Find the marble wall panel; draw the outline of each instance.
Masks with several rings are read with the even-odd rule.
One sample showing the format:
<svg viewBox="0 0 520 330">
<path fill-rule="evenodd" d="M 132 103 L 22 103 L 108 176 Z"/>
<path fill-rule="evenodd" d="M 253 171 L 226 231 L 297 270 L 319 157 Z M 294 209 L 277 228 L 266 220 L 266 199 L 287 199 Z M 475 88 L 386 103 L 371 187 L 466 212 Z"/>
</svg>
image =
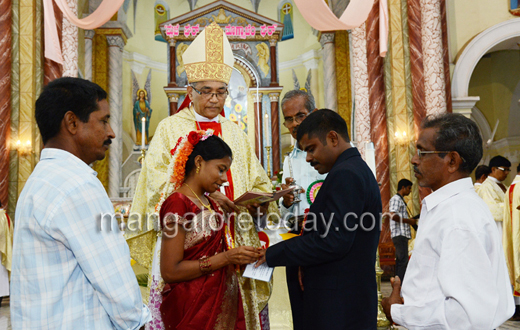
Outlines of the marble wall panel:
<svg viewBox="0 0 520 330">
<path fill-rule="evenodd" d="M 96 83 L 110 94 L 108 87 L 108 43 L 105 35 L 96 33 L 93 40 L 93 76 L 92 81 Z M 108 193 L 109 177 L 109 151 L 107 151 L 104 159 L 94 163 L 93 168 L 98 174 L 99 179 Z"/>
<path fill-rule="evenodd" d="M 19 0 L 11 0 L 11 39 L 11 119 L 10 129 L 11 141 L 18 139 L 19 107 L 19 93 L 15 92 L 19 90 L 19 15 Z M 8 199 L 8 213 L 11 218 L 14 219 L 15 208 L 18 195 L 18 154 L 16 150 L 10 150 L 9 157 L 9 176 Z"/>
<path fill-rule="evenodd" d="M 9 171 L 9 161 L 10 133 L 11 111 L 11 38 L 11 0 L 0 0 L 0 29 L 2 33 L 0 36 L 0 202 L 4 208 L 8 203 Z"/>
<path fill-rule="evenodd" d="M 374 1 L 373 8 L 367 19 L 367 47 L 368 75 L 371 141 L 374 143 L 375 149 L 376 168 L 377 180 L 381 184 L 380 188 L 384 211 L 388 210 L 388 203 L 390 198 L 389 163 L 385 99 L 384 68 L 384 62 L 383 58 L 379 56 L 379 0 Z"/>
<path fill-rule="evenodd" d="M 350 131 L 352 130 L 351 122 L 352 100 L 351 72 L 349 36 L 348 31 L 335 31 L 335 51 L 336 75 L 337 79 L 336 84 L 338 108 L 337 109 L 341 117 L 345 120 Z"/>
<path fill-rule="evenodd" d="M 452 113 L 452 104 L 450 74 L 450 59 L 448 41 L 447 21 L 446 12 L 446 0 L 440 0 L 440 14 L 442 38 L 442 43 L 443 51 L 442 56 L 444 69 L 445 91 L 446 107 L 446 111 Z"/>
<path fill-rule="evenodd" d="M 420 124 L 426 115 L 425 95 L 424 86 L 424 69 L 422 48 L 421 25 L 421 20 L 422 16 L 421 11 L 421 5 L 420 0 L 407 0 L 408 37 L 410 48 L 410 66 L 413 102 L 414 126 L 415 139 L 417 140 Z"/>
</svg>

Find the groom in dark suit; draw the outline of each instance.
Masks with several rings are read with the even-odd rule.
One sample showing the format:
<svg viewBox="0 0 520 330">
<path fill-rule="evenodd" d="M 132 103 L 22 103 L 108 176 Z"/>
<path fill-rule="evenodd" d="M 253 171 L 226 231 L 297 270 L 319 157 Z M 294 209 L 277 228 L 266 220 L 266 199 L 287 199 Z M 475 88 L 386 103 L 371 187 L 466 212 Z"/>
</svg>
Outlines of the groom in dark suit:
<svg viewBox="0 0 520 330">
<path fill-rule="evenodd" d="M 321 174 L 329 173 L 309 211 L 302 235 L 269 247 L 257 264 L 266 262 L 268 266 L 300 266 L 303 291 L 303 325 L 301 329 L 375 330 L 377 318 L 377 292 L 375 268 L 376 254 L 380 232 L 380 219 L 382 208 L 379 188 L 373 173 L 361 157 L 357 149 L 350 145 L 346 122 L 334 111 L 324 109 L 311 113 L 300 125 L 297 136 L 298 143 L 307 154 L 306 160 Z"/>
</svg>

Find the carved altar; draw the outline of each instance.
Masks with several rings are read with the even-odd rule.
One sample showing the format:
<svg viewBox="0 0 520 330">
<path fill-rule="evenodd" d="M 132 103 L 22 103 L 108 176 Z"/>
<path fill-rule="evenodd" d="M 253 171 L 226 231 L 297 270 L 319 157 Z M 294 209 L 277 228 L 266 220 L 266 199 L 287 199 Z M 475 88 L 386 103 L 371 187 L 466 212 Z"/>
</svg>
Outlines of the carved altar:
<svg viewBox="0 0 520 330">
<path fill-rule="evenodd" d="M 227 118 L 237 123 L 241 129 L 247 133 L 251 143 L 255 145 L 256 154 L 265 168 L 267 168 L 266 146 L 272 146 L 272 171 L 280 171 L 281 160 L 279 98 L 282 88 L 278 83 L 277 60 L 277 42 L 281 40 L 283 24 L 223 0 L 220 0 L 159 24 L 162 37 L 169 43 L 168 54 L 169 59 L 168 63 L 169 83 L 164 89 L 170 101 L 170 115 L 174 114 L 185 97 L 186 91 L 187 79 L 182 60 L 182 54 L 199 33 L 214 20 L 224 30 L 231 44 L 235 59 L 234 68 L 229 86 L 229 95 L 225 104 L 225 113 Z"/>
</svg>

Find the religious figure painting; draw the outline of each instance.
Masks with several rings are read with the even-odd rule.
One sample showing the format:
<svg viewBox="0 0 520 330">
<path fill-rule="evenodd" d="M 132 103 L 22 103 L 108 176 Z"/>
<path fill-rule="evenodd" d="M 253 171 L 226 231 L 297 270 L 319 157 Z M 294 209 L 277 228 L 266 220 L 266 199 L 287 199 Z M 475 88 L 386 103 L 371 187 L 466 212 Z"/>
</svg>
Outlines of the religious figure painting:
<svg viewBox="0 0 520 330">
<path fill-rule="evenodd" d="M 269 46 L 265 43 L 258 43 L 256 46 L 258 58 L 258 60 L 257 64 L 259 69 L 263 72 L 265 77 L 267 77 L 270 68 L 269 65 Z"/>
<path fill-rule="evenodd" d="M 519 0 L 510 0 L 510 13 L 516 16 L 520 16 L 520 9 Z"/>
<path fill-rule="evenodd" d="M 134 72 L 132 70 L 133 94 L 134 98 L 133 115 L 134 126 L 136 131 L 136 145 L 149 145 L 149 126 L 152 113 L 152 109 L 150 108 L 151 96 L 151 70 L 150 68 L 144 88 L 140 88 L 139 84 Z M 144 119 L 144 126 L 145 128 L 143 133 L 143 117 Z"/>
</svg>

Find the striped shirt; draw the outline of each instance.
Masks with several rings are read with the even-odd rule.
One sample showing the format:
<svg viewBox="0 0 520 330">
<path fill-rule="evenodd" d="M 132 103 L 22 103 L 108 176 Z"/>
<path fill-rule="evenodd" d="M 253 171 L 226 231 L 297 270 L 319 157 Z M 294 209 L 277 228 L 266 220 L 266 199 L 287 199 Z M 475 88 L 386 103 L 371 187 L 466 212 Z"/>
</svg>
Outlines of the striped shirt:
<svg viewBox="0 0 520 330">
<path fill-rule="evenodd" d="M 129 249 L 117 225 L 117 221 L 108 220 L 115 211 L 95 171 L 77 157 L 63 150 L 46 148 L 42 152 L 40 161 L 27 181 L 19 198 L 16 210 L 11 281 L 11 320 L 13 329 L 71 329 L 75 330 L 100 329 L 138 329 L 150 319 L 148 308 L 143 304 L 139 287 L 130 263 Z M 101 214 L 107 214 L 106 220 L 101 220 Z"/>
<path fill-rule="evenodd" d="M 401 219 L 409 218 L 409 216 L 406 205 L 403 198 L 399 194 L 395 194 L 390 200 L 389 205 L 389 211 L 393 213 L 398 214 L 403 218 Z M 404 236 L 411 240 L 411 234 L 410 225 L 403 222 L 398 222 L 390 220 L 391 237 Z"/>
</svg>

